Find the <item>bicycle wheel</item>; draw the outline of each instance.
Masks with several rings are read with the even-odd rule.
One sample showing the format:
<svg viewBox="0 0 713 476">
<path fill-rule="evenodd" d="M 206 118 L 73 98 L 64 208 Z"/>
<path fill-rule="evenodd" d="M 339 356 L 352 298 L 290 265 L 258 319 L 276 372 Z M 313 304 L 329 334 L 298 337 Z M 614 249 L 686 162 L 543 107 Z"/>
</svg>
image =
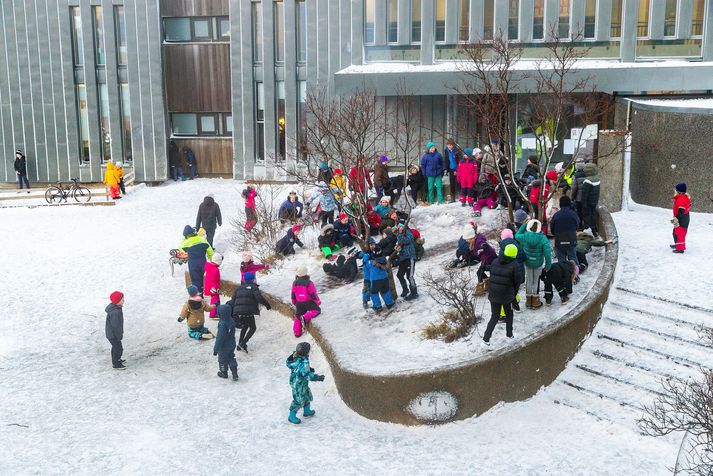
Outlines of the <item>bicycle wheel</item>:
<svg viewBox="0 0 713 476">
<path fill-rule="evenodd" d="M 48 204 L 56 203 L 60 203 L 63 199 L 63 193 L 58 187 L 54 186 L 49 186 L 45 193 L 45 198 Z"/>
<path fill-rule="evenodd" d="M 73 190 L 72 195 L 76 202 L 83 202 L 85 203 L 91 201 L 91 192 L 88 188 L 79 186 Z"/>
</svg>

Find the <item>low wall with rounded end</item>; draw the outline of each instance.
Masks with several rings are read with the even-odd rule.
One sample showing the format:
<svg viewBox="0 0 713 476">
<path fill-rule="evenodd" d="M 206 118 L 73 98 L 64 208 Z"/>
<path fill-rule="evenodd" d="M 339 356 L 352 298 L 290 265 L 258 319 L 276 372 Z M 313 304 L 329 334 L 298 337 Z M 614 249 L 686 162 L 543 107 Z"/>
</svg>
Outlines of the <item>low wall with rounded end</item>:
<svg viewBox="0 0 713 476">
<path fill-rule="evenodd" d="M 618 254 L 617 232 L 610 214 L 605 208 L 600 208 L 601 231 L 605 238 L 616 242 L 605 250 L 605 262 L 595 284 L 579 305 L 538 333 L 525 337 L 518 344 L 461 363 L 420 372 L 406 372 L 377 376 L 355 372 L 343 368 L 329 343 L 329 337 L 321 332 L 318 322 L 313 321 L 309 330 L 324 352 L 330 365 L 341 398 L 353 410 L 365 417 L 376 420 L 406 424 L 433 424 L 459 420 L 482 414 L 501 401 L 510 402 L 525 400 L 535 395 L 540 388 L 553 382 L 578 350 L 598 321 L 612 282 Z M 291 307 L 270 296 L 266 296 L 275 309 L 291 317 L 293 312 Z M 223 292 L 231 292 L 235 285 L 224 281 Z"/>
</svg>

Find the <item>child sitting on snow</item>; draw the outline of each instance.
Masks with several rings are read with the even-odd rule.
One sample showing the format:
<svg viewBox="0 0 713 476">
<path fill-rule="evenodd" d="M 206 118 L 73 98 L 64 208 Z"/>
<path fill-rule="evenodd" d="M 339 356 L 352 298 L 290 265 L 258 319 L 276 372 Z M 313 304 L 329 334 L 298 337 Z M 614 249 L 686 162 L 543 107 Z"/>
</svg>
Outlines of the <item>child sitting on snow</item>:
<svg viewBox="0 0 713 476">
<path fill-rule="evenodd" d="M 389 310 L 394 306 L 394 301 L 391 292 L 388 277 L 387 259 L 383 257 L 381 249 L 375 245 L 370 254 L 362 253 L 365 270 L 368 266 L 370 283 L 369 292 L 373 310 L 378 313 L 382 310 L 380 295 Z"/>
<path fill-rule="evenodd" d="M 309 381 L 324 381 L 325 376 L 316 374 L 309 361 L 310 344 L 306 342 L 302 342 L 297 345 L 295 352 L 288 356 L 286 360 L 286 365 L 291 371 L 289 383 L 292 391 L 292 402 L 290 406 L 290 411 L 288 419 L 292 424 L 299 424 L 301 421 L 296 414 L 299 409 L 303 409 L 303 413 L 305 417 L 312 417 L 316 412 L 310 408 L 311 401 L 313 401 L 313 397 L 309 385 Z"/>
<path fill-rule="evenodd" d="M 495 187 L 485 174 L 481 174 L 475 187 L 475 202 L 473 206 L 476 216 L 480 216 L 482 208 L 487 207 L 493 210 L 496 206 L 497 202 L 493 197 Z"/>
<path fill-rule="evenodd" d="M 335 238 L 342 247 L 348 247 L 353 245 L 353 240 L 356 235 L 355 229 L 348 215 L 344 213 L 339 215 L 339 220 L 334 225 L 334 232 Z"/>
<path fill-rule="evenodd" d="M 479 257 L 475 252 L 476 225 L 472 222 L 465 226 L 462 235 L 459 239 L 456 254 L 456 259 L 452 264 L 453 267 L 464 267 L 473 265 L 479 263 Z"/>
<path fill-rule="evenodd" d="M 220 318 L 215 341 L 213 355 L 218 357 L 219 366 L 218 377 L 228 379 L 228 368 L 231 372 L 233 381 L 237 381 L 238 377 L 237 368 L 238 366 L 234 351 L 236 346 L 235 337 L 235 332 L 236 328 L 232 315 L 231 306 L 227 304 L 218 306 L 217 313 Z"/>
<path fill-rule="evenodd" d="M 277 242 L 275 248 L 276 252 L 284 256 L 295 254 L 294 244 L 296 244 L 302 249 L 304 245 L 299 239 L 298 235 L 302 228 L 302 225 L 298 224 L 294 224 L 287 232 L 286 235 Z"/>
<path fill-rule="evenodd" d="M 222 264 L 223 258 L 221 254 L 217 252 L 213 254 L 211 261 L 205 263 L 205 272 L 204 287 L 206 296 L 210 298 L 210 304 L 215 306 L 220 305 L 220 292 L 221 284 L 220 265 Z M 217 309 L 210 310 L 209 319 L 217 319 Z"/>
<path fill-rule="evenodd" d="M 322 227 L 320 234 L 318 238 L 318 244 L 320 249 L 323 253 L 326 259 L 331 260 L 334 252 L 339 250 L 342 247 L 336 243 L 336 239 L 334 231 L 334 225 L 330 224 L 327 224 Z"/>
<path fill-rule="evenodd" d="M 321 301 L 316 291 L 314 284 L 307 273 L 307 269 L 303 266 L 298 266 L 296 270 L 296 277 L 293 283 L 291 293 L 291 302 L 296 308 L 293 325 L 293 330 L 295 337 L 300 337 L 311 320 L 321 313 Z"/>
<path fill-rule="evenodd" d="M 206 340 L 213 339 L 214 335 L 204 326 L 204 313 L 212 310 L 216 306 L 205 303 L 200 295 L 198 289 L 195 285 L 191 285 L 187 287 L 189 299 L 183 306 L 177 321 L 180 322 L 187 319 L 188 333 L 189 337 L 198 340 Z"/>
<path fill-rule="evenodd" d="M 579 263 L 579 274 L 584 273 L 588 266 L 588 262 L 586 256 L 586 254 L 590 252 L 593 246 L 600 247 L 604 246 L 613 242 L 612 240 L 602 241 L 604 240 L 596 240 L 591 229 L 587 228 L 577 233 L 576 255 Z"/>
<path fill-rule="evenodd" d="M 326 274 L 342 280 L 345 285 L 352 282 L 358 273 L 357 259 L 358 255 L 356 252 L 356 248 L 353 248 L 348 251 L 347 256 L 342 255 L 338 256 L 335 263 L 327 263 L 323 264 L 323 269 Z"/>
<path fill-rule="evenodd" d="M 260 264 L 254 263 L 252 254 L 248 251 L 244 251 L 242 261 L 240 266 L 241 274 L 241 284 L 245 283 L 245 273 L 251 273 L 255 274 L 259 271 L 266 270 L 270 269 L 269 265 L 265 264 Z"/>
</svg>

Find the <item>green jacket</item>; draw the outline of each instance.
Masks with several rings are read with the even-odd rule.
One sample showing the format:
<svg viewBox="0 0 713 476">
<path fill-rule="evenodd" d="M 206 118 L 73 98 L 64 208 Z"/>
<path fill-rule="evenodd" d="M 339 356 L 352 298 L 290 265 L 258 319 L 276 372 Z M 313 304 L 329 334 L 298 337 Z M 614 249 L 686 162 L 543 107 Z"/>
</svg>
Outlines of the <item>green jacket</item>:
<svg viewBox="0 0 713 476">
<path fill-rule="evenodd" d="M 531 232 L 526 229 L 527 223 L 524 223 L 515 235 L 515 239 L 522 245 L 527 257 L 525 265 L 530 268 L 538 268 L 542 266 L 544 261 L 546 270 L 549 270 L 552 264 L 552 258 L 550 244 L 546 236 L 542 233 L 537 233 Z"/>
<path fill-rule="evenodd" d="M 606 245 L 606 242 L 602 240 L 597 240 L 587 235 L 578 235 L 577 239 L 576 252 L 585 254 L 590 252 L 593 245 L 594 246 L 600 247 Z"/>
</svg>

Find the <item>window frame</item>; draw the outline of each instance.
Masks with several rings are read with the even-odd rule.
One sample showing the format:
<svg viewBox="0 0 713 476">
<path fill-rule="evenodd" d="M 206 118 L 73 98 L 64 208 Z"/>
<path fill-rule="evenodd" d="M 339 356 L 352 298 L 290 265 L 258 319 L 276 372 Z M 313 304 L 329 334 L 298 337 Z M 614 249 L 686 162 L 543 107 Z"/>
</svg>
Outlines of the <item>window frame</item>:
<svg viewBox="0 0 713 476">
<path fill-rule="evenodd" d="M 232 112 L 225 112 L 221 114 L 222 130 L 220 135 L 225 136 L 233 137 L 233 130 L 228 131 L 228 120 L 230 117 L 231 129 L 233 129 L 234 125 L 232 119 Z"/>
<path fill-rule="evenodd" d="M 537 18 L 535 14 L 536 2 L 539 0 L 533 0 L 532 31 L 532 42 L 544 42 L 546 35 L 545 33 L 547 13 L 547 0 L 542 0 L 542 15 L 541 19 L 542 21 L 541 30 L 542 32 L 541 37 L 535 38 L 535 34 L 536 26 L 535 22 Z"/>
<path fill-rule="evenodd" d="M 102 5 L 91 5 L 92 19 L 92 32 L 94 47 L 94 63 L 95 67 L 106 67 L 107 62 L 106 51 L 106 40 L 104 18 Z M 100 62 L 102 58 L 101 57 L 103 54 L 103 62 Z"/>
<path fill-rule="evenodd" d="M 410 22 L 409 39 L 410 44 L 419 45 L 421 44 L 422 32 L 422 0 L 411 0 L 410 5 Z M 414 33 L 416 30 L 414 22 L 414 1 L 418 1 L 419 10 L 418 25 L 418 40 L 414 40 Z"/>
<path fill-rule="evenodd" d="M 190 21 L 190 25 L 191 39 L 190 41 L 195 42 L 213 42 L 213 22 L 212 17 L 205 17 L 189 17 Z M 206 22 L 208 26 L 208 31 L 207 36 L 197 36 L 195 30 L 195 24 L 199 22 Z"/>
<path fill-rule="evenodd" d="M 83 40 L 84 32 L 81 23 L 81 10 L 79 6 L 70 6 L 70 24 L 72 43 L 73 66 L 84 66 L 85 63 L 84 58 L 84 49 Z M 77 18 L 79 21 L 77 24 Z"/>
<path fill-rule="evenodd" d="M 593 36 L 587 36 L 587 2 L 590 0 L 585 0 L 584 5 L 584 18 L 582 34 L 582 41 L 596 41 L 599 22 L 600 21 L 598 13 L 600 0 L 594 0 L 595 3 L 594 8 L 594 19 Z"/>
<path fill-rule="evenodd" d="M 216 25 L 215 41 L 230 41 L 230 16 L 217 16 L 214 17 Z M 226 20 L 228 24 L 228 29 L 227 34 L 221 34 L 221 23 Z"/>
<path fill-rule="evenodd" d="M 219 135 L 220 131 L 220 122 L 218 117 L 218 113 L 210 113 L 200 112 L 196 113 L 197 119 L 197 136 L 214 136 Z M 211 131 L 203 130 L 202 126 L 202 122 L 203 118 L 207 118 L 209 117 L 213 119 L 213 130 Z"/>
<path fill-rule="evenodd" d="M 198 135 L 198 120 L 197 118 L 198 114 L 193 112 L 170 112 L 171 130 L 171 135 L 173 136 L 180 137 L 184 136 L 189 137 Z M 175 127 L 174 116 L 179 114 L 184 115 L 190 115 L 194 116 L 194 120 L 195 132 L 191 133 L 180 132 L 176 132 Z"/>
<path fill-rule="evenodd" d="M 666 17 L 668 0 L 665 0 L 664 5 L 664 14 L 663 37 L 665 39 L 676 39 L 678 36 L 678 20 L 680 12 L 681 4 L 680 0 L 674 0 L 676 3 L 675 14 L 673 24 L 673 30 L 674 30 L 672 35 L 666 35 L 667 18 Z M 693 22 L 693 13 L 690 18 Z"/>
<path fill-rule="evenodd" d="M 184 43 L 188 43 L 193 41 L 192 36 L 191 26 L 191 22 L 189 17 L 162 17 L 163 38 L 163 42 L 172 44 L 177 43 L 177 44 Z M 188 27 L 189 38 L 184 40 L 185 39 L 171 39 L 167 38 L 166 31 L 167 30 L 166 26 L 167 22 L 171 22 L 172 21 L 187 21 Z"/>
</svg>

